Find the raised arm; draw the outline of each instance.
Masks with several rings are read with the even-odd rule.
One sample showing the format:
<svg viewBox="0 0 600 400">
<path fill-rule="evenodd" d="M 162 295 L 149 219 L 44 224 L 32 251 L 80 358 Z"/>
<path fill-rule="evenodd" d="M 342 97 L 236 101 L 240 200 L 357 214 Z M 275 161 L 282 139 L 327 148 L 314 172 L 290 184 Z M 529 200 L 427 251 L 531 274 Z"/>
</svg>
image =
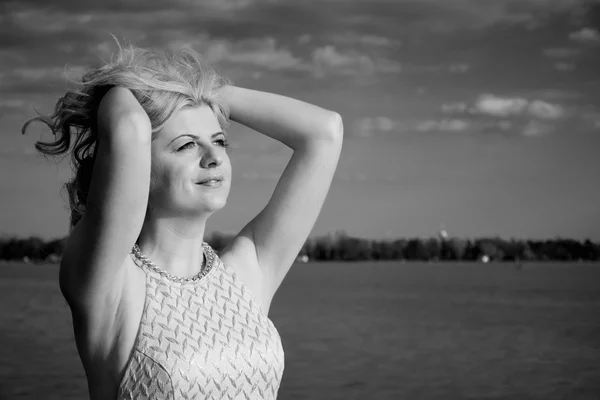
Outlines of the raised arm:
<svg viewBox="0 0 600 400">
<path fill-rule="evenodd" d="M 124 280 L 123 263 L 139 234 L 144 220 L 148 199 L 150 176 L 150 158 L 151 126 L 147 115 L 129 89 L 113 87 L 103 98 L 98 109 L 98 146 L 85 212 L 69 237 L 61 264 L 60 286 L 74 312 L 84 313 L 83 317 L 101 318 L 100 314 L 108 304 L 116 305 L 115 296 L 119 296 Z M 93 326 L 94 320 L 87 320 Z"/>
<path fill-rule="evenodd" d="M 343 139 L 343 124 L 339 114 L 289 97 L 241 88 L 229 86 L 224 89 L 224 96 L 230 109 L 232 120 L 247 126 L 285 144 L 294 151 L 290 160 L 278 182 L 271 198 L 266 206 L 242 231 L 238 236 L 252 242 L 255 249 L 257 261 L 266 277 L 266 289 L 270 291 L 271 298 L 279 287 L 310 233 L 319 214 L 329 189 L 340 155 Z"/>
</svg>

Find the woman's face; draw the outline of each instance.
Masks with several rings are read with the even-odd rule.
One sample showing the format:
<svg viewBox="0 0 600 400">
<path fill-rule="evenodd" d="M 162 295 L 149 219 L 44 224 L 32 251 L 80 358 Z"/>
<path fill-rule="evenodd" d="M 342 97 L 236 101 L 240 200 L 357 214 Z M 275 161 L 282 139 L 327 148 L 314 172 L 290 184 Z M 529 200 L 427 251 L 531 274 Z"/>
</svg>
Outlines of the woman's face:
<svg viewBox="0 0 600 400">
<path fill-rule="evenodd" d="M 209 106 L 203 105 L 195 107 L 185 107 L 175 113 L 163 128 L 155 133 L 151 148 L 151 179 L 149 203 L 152 209 L 177 215 L 185 214 L 194 215 L 201 213 L 212 213 L 224 207 L 230 190 L 231 178 L 231 164 L 226 150 L 227 138 L 222 131 L 217 118 Z M 200 183 L 216 175 L 221 178 L 220 182 Z"/>
</svg>

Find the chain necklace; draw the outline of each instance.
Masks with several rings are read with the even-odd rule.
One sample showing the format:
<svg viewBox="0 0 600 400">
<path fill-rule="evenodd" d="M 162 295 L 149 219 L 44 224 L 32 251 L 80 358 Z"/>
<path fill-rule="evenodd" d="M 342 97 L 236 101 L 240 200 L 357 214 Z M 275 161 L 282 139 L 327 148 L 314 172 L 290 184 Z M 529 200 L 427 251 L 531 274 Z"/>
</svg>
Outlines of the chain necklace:
<svg viewBox="0 0 600 400">
<path fill-rule="evenodd" d="M 134 244 L 131 253 L 135 255 L 136 258 L 149 268 L 164 277 L 172 281 L 180 283 L 188 283 L 198 281 L 204 277 L 213 267 L 214 261 L 217 256 L 211 246 L 204 242 L 202 243 L 203 251 L 207 260 L 206 265 L 199 273 L 191 277 L 186 278 L 173 275 L 159 267 L 141 253 L 141 250 L 137 244 Z"/>
</svg>

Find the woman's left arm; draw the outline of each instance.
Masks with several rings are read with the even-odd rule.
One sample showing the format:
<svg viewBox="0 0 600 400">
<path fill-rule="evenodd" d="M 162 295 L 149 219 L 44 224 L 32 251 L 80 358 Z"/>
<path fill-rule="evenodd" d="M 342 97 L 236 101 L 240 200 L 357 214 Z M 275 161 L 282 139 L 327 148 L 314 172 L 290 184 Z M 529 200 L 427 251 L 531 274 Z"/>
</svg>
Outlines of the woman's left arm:
<svg viewBox="0 0 600 400">
<path fill-rule="evenodd" d="M 271 296 L 273 296 L 286 275 L 310 233 L 319 214 L 331 184 L 341 151 L 343 139 L 343 126 L 341 116 L 337 113 L 291 98 L 279 95 L 231 86 L 223 88 L 224 100 L 230 110 L 230 119 L 253 129 L 283 143 L 293 150 L 293 154 L 278 182 L 271 198 L 266 207 L 242 230 L 251 234 L 254 243 L 257 261 L 268 280 Z"/>
</svg>

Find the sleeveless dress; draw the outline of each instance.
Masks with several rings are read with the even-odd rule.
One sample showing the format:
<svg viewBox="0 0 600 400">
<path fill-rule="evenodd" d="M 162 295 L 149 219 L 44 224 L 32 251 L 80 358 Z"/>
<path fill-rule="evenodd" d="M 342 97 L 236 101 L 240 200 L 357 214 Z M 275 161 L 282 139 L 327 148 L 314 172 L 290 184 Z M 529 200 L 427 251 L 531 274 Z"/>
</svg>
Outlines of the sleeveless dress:
<svg viewBox="0 0 600 400">
<path fill-rule="evenodd" d="M 132 256 L 135 263 L 146 273 L 146 292 L 144 309 L 134 345 L 118 389 L 118 400 L 130 399 L 151 400 L 176 399 L 221 400 L 276 399 L 283 373 L 285 361 L 281 338 L 273 323 L 263 312 L 259 304 L 233 270 L 225 265 L 213 251 L 214 261 L 210 270 L 196 282 L 176 282 L 165 277 Z"/>
</svg>

